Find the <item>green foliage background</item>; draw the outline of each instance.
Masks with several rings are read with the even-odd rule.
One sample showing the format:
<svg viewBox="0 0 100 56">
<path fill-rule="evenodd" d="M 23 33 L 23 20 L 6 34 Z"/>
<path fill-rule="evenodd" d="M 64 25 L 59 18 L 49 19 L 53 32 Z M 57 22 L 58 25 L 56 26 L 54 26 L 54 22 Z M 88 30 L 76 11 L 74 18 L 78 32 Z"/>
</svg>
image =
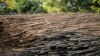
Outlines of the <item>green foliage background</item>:
<svg viewBox="0 0 100 56">
<path fill-rule="evenodd" d="M 60 13 L 75 12 L 79 12 L 90 13 L 88 12 L 100 13 L 100 0 L 0 0 L 0 5 L 2 3 L 6 3 L 7 6 L 6 7 L 2 6 L 0 6 L 0 14 L 8 14 L 6 13 L 10 14 L 9 13 L 15 14 L 13 13 Z"/>
</svg>

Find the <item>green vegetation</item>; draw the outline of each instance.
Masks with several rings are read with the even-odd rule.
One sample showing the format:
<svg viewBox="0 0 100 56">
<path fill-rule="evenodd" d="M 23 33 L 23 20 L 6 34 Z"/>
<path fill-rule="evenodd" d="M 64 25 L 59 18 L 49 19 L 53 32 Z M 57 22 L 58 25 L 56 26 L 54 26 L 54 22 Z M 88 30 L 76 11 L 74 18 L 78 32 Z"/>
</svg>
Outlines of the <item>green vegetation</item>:
<svg viewBox="0 0 100 56">
<path fill-rule="evenodd" d="M 93 5 L 91 7 L 91 9 L 98 13 L 100 13 L 100 0 L 93 0 L 92 4 L 93 3 Z"/>
<path fill-rule="evenodd" d="M 100 0 L 0 0 L 0 14 L 8 14 L 6 13 L 10 14 L 9 13 L 15 14 L 13 13 L 64 13 L 67 12 L 65 13 L 70 12 L 82 12 L 86 13 L 89 12 L 100 13 Z M 4 3 L 7 5 L 2 5 Z"/>
<path fill-rule="evenodd" d="M 69 7 L 67 7 L 65 2 L 67 1 L 65 0 L 46 0 L 43 2 L 43 6 L 44 10 L 45 10 L 50 13 L 56 13 L 67 12 L 68 8 Z"/>
</svg>

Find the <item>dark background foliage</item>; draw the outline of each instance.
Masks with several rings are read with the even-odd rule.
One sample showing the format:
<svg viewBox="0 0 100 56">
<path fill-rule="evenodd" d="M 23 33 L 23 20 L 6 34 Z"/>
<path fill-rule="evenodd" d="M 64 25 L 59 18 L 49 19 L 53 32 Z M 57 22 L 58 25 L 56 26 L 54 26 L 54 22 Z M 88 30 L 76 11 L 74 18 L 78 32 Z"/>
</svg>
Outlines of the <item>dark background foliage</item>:
<svg viewBox="0 0 100 56">
<path fill-rule="evenodd" d="M 19 13 L 62 13 L 73 12 L 77 12 L 90 13 L 88 12 L 100 13 L 100 0 L 0 0 L 0 14 L 5 14 L 9 13 L 7 14 L 12 13 L 10 14 Z M 3 4 L 4 3 L 6 4 Z"/>
</svg>

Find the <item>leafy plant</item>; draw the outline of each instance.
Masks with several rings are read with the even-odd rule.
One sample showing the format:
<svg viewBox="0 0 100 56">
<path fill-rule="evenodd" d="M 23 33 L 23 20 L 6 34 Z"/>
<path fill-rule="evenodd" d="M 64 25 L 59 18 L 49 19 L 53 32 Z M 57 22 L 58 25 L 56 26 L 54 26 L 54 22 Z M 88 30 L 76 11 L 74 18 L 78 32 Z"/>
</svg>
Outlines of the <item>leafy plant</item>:
<svg viewBox="0 0 100 56">
<path fill-rule="evenodd" d="M 82 12 L 86 13 L 89 12 L 93 12 L 100 13 L 100 0 L 0 0 L 0 2 L 3 2 L 7 4 L 8 5 L 4 8 L 0 8 L 0 12 L 4 12 L 5 13 L 4 9 L 5 11 L 6 9 L 6 14 L 7 12 L 10 13 L 28 13 L 26 12 L 31 13 L 42 13 L 40 12 L 46 13 L 44 12 L 52 13 L 56 13 L 71 12 Z"/>
<path fill-rule="evenodd" d="M 100 13 L 100 0 L 94 0 L 92 1 L 93 5 L 92 4 L 91 9 L 95 12 Z"/>
<path fill-rule="evenodd" d="M 16 4 L 17 6 L 16 0 L 5 0 L 5 2 L 6 2 L 9 9 L 12 9 L 10 10 L 16 9 Z"/>
<path fill-rule="evenodd" d="M 46 0 L 43 2 L 43 6 L 44 10 L 45 10 L 50 13 L 57 13 L 66 12 L 68 8 L 67 7 L 65 1 L 67 0 Z"/>
</svg>

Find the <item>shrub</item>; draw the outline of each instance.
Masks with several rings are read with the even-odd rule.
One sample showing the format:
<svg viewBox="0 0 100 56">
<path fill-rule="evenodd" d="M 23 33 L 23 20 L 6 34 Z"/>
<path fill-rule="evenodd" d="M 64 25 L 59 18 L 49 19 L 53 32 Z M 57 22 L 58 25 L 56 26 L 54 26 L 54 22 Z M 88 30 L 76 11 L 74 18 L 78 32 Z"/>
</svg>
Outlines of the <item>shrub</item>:
<svg viewBox="0 0 100 56">
<path fill-rule="evenodd" d="M 92 4 L 91 9 L 95 12 L 100 13 L 100 0 L 93 0 L 92 3 L 93 1 L 93 6 Z"/>
<path fill-rule="evenodd" d="M 18 13 L 23 13 L 27 12 L 32 13 L 42 12 L 43 10 L 42 5 L 41 7 L 41 2 L 37 0 L 16 0 L 17 4 L 17 9 Z"/>
<path fill-rule="evenodd" d="M 12 10 L 13 10 L 14 8 L 15 10 L 17 5 L 16 0 L 5 0 L 5 1 L 7 4 L 8 8 Z"/>
<path fill-rule="evenodd" d="M 0 12 L 4 13 L 2 12 L 6 13 L 4 12 L 8 13 L 6 12 L 11 13 L 28 13 L 26 12 L 33 13 L 42 13 L 40 12 L 47 13 L 45 12 L 52 13 L 56 13 L 71 12 L 85 12 L 85 13 L 89 12 L 93 12 L 100 13 L 100 0 L 0 0 L 0 2 L 4 2 L 7 3 L 7 7 L 3 8 L 0 8 Z M 5 10 L 7 11 L 4 11 Z"/>
<path fill-rule="evenodd" d="M 66 12 L 68 8 L 67 7 L 65 1 L 67 0 L 46 0 L 43 2 L 43 6 L 44 10 L 45 10 L 50 13 L 57 13 Z"/>
</svg>

